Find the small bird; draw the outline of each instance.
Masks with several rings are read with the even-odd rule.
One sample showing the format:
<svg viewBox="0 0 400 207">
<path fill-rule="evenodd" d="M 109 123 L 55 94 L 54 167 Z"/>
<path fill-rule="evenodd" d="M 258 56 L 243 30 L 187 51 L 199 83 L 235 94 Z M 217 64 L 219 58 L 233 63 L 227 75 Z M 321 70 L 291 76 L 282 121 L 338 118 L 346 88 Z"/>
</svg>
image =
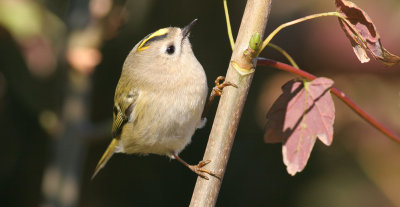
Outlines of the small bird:
<svg viewBox="0 0 400 207">
<path fill-rule="evenodd" d="M 215 174 L 201 168 L 211 161 L 202 161 L 197 165 L 189 165 L 182 159 L 178 155 L 190 142 L 195 130 L 204 126 L 205 122 L 202 118 L 202 114 L 206 100 L 208 90 L 206 76 L 203 68 L 194 55 L 188 38 L 192 27 L 198 19 L 196 19 L 183 28 L 171 27 L 160 29 L 148 35 L 143 39 L 131 50 L 124 63 L 121 75 L 115 91 L 113 111 L 112 141 L 98 163 L 92 178 L 102 169 L 114 153 L 141 154 L 153 154 L 164 155 L 177 160 L 202 177 L 208 179 L 205 173 L 215 176 Z"/>
</svg>

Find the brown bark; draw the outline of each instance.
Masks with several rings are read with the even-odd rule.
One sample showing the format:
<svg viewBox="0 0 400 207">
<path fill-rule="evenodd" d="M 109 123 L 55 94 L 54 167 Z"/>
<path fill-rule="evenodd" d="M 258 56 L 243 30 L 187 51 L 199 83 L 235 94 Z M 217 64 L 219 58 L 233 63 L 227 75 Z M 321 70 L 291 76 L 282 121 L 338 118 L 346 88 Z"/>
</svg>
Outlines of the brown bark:
<svg viewBox="0 0 400 207">
<path fill-rule="evenodd" d="M 229 156 L 243 108 L 254 73 L 255 63 L 252 59 L 244 55 L 244 51 L 248 48 L 249 42 L 252 36 L 257 33 L 261 34 L 261 39 L 263 36 L 270 10 L 271 0 L 248 0 L 244 13 L 238 35 L 229 65 L 226 77 L 226 80 L 237 85 L 239 88 L 230 87 L 226 87 L 221 97 L 205 153 L 202 160 L 212 160 L 205 168 L 217 174 L 221 179 L 210 176 L 210 180 L 206 180 L 198 177 L 190 205 L 192 207 L 206 207 L 215 205 Z M 247 74 L 242 74 L 233 66 L 233 62 L 237 63 L 243 70 Z M 249 71 L 247 66 L 253 66 Z"/>
</svg>

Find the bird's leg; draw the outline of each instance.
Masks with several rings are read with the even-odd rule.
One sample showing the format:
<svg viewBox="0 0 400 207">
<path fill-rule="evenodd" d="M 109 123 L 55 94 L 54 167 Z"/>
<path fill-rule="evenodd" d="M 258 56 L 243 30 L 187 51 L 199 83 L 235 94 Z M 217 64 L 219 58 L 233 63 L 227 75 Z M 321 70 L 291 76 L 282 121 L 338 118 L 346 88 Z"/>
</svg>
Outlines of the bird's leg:
<svg viewBox="0 0 400 207">
<path fill-rule="evenodd" d="M 210 175 L 219 179 L 219 178 L 216 174 L 211 172 L 208 170 L 201 168 L 203 167 L 212 161 L 209 160 L 201 161 L 196 165 L 190 165 L 187 163 L 181 158 L 176 154 L 174 152 L 173 156 L 175 159 L 187 167 L 192 171 L 197 174 L 201 177 L 207 180 L 209 180 L 209 179 L 205 174 L 205 173 Z"/>
<path fill-rule="evenodd" d="M 224 76 L 219 76 L 215 81 L 215 85 L 212 90 L 209 98 L 204 108 L 202 115 L 202 119 L 205 118 L 208 111 L 213 101 L 216 96 L 221 96 L 223 92 L 223 88 L 227 87 L 228 86 L 232 86 L 236 88 L 238 87 L 237 85 L 228 81 L 224 81 L 225 78 Z M 219 82 L 223 81 L 222 83 Z"/>
</svg>

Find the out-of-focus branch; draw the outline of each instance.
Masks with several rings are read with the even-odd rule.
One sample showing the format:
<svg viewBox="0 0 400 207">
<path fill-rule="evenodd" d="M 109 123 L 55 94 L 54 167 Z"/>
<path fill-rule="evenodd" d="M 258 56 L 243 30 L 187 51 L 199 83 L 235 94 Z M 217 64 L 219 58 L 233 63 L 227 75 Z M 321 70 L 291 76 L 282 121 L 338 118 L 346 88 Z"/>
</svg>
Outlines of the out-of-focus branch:
<svg viewBox="0 0 400 207">
<path fill-rule="evenodd" d="M 61 130 L 55 136 L 52 146 L 51 158 L 44 172 L 42 188 L 44 199 L 42 205 L 47 206 L 55 206 L 72 207 L 78 205 L 80 186 L 86 151 L 85 143 L 91 138 L 95 136 L 107 134 L 111 126 L 111 122 L 106 122 L 96 125 L 92 123 L 89 118 L 90 104 L 90 97 L 92 90 L 92 86 L 91 75 L 102 58 L 100 48 L 103 44 L 104 38 L 110 37 L 115 34 L 120 22 L 120 18 L 123 18 L 122 13 L 116 11 L 121 11 L 122 7 L 113 6 L 113 0 L 102 1 L 98 0 L 85 0 L 83 1 L 74 1 L 71 5 L 70 19 L 68 27 L 69 31 L 65 41 L 68 42 L 65 53 L 67 61 L 59 61 L 67 64 L 60 67 L 67 69 L 66 90 L 63 106 L 63 111 L 61 117 Z M 87 18 L 87 22 L 82 16 L 77 17 L 74 15 L 82 15 Z M 89 4 L 89 9 L 85 8 Z"/>
<path fill-rule="evenodd" d="M 254 73 L 255 62 L 252 60 L 256 53 L 245 55 L 245 51 L 248 49 L 250 40 L 255 33 L 263 34 L 266 26 L 270 10 L 271 0 L 248 0 L 246 6 L 237 38 L 226 77 L 226 80 L 237 85 L 239 88 L 229 87 L 225 88 L 220 100 L 206 150 L 204 155 L 203 160 L 211 160 L 211 163 L 205 167 L 218 175 L 221 178 L 210 177 L 209 181 L 198 177 L 190 205 L 191 207 L 197 206 L 206 207 L 215 205 L 230 153 L 242 111 Z"/>
</svg>

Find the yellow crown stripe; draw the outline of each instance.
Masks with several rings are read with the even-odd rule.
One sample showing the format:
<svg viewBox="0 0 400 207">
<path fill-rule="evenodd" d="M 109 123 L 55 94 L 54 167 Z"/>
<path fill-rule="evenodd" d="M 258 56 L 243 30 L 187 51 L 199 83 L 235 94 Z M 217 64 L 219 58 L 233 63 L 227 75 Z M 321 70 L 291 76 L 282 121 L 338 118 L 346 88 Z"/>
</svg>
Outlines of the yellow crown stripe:
<svg viewBox="0 0 400 207">
<path fill-rule="evenodd" d="M 164 29 L 160 29 L 150 35 L 150 36 L 143 40 L 141 44 L 139 45 L 138 50 L 139 51 L 141 51 L 147 49 L 149 46 L 142 47 L 146 44 L 146 42 L 155 37 L 165 35 L 167 32 L 168 34 L 169 29 L 167 28 L 162 28 Z"/>
</svg>

